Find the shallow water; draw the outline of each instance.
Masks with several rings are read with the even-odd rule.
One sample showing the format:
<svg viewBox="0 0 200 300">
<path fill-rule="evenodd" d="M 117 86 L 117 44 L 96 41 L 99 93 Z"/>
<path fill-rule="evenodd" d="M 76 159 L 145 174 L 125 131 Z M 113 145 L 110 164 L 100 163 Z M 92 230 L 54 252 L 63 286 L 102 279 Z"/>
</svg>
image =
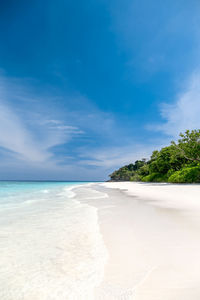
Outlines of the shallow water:
<svg viewBox="0 0 200 300">
<path fill-rule="evenodd" d="M 45 182 L 0 182 L 0 299 L 5 300 L 21 300 L 25 299 L 44 300 L 58 299 L 73 300 L 94 300 L 93 290 L 99 284 L 103 276 L 104 266 L 106 259 L 106 252 L 99 229 L 96 208 L 89 206 L 78 199 L 74 200 L 72 188 L 81 183 Z M 105 197 L 99 192 L 98 197 Z M 86 197 L 82 195 L 82 200 Z"/>
</svg>

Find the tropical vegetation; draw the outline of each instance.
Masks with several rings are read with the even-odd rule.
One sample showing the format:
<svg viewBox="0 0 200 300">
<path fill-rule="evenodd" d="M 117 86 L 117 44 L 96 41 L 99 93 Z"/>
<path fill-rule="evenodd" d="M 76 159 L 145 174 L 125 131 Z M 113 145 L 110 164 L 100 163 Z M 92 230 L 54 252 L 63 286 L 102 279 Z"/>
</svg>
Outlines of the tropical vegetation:
<svg viewBox="0 0 200 300">
<path fill-rule="evenodd" d="M 161 149 L 160 151 L 154 150 L 149 160 L 145 159 L 138 160 L 133 163 L 124 166 L 113 172 L 110 176 L 111 181 L 132 181 L 155 182 L 189 183 L 196 183 L 200 182 L 200 130 L 187 130 L 184 134 L 180 132 L 180 137 L 177 142 L 172 141 L 170 145 Z"/>
</svg>

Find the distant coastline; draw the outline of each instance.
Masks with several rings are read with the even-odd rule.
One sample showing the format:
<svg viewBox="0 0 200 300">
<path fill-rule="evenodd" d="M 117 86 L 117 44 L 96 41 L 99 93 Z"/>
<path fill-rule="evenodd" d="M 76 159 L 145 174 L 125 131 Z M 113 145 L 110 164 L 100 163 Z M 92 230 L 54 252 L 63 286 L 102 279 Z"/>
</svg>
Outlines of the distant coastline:
<svg viewBox="0 0 200 300">
<path fill-rule="evenodd" d="M 158 150 L 154 150 L 149 160 L 144 158 L 128 165 L 123 166 L 109 175 L 111 182 L 120 181 L 127 181 L 158 182 L 181 183 L 200 183 L 200 130 L 187 130 L 184 134 L 180 133 L 180 138 L 177 143 L 172 140 L 171 145 L 162 148 L 159 152 Z"/>
</svg>

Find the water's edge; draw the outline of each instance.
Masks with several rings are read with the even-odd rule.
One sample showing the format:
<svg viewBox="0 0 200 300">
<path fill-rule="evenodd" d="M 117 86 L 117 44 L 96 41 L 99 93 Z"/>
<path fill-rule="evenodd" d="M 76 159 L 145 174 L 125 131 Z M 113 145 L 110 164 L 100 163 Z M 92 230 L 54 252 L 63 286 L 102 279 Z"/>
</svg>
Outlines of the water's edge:
<svg viewBox="0 0 200 300">
<path fill-rule="evenodd" d="M 80 185 L 84 186 L 88 185 L 87 193 L 79 191 L 77 194 L 79 184 L 72 186 L 59 186 L 52 189 L 46 185 L 44 189 L 28 190 L 17 193 L 13 190 L 9 195 L 9 186 L 7 192 L 2 199 L 0 209 L 0 299 L 5 300 L 41 300 L 47 299 L 72 300 L 94 300 L 94 288 L 99 285 L 103 277 L 105 262 L 106 264 L 107 254 L 100 231 L 98 221 L 97 209 L 85 203 L 86 198 L 98 197 L 100 198 L 106 196 L 91 190 L 88 184 Z"/>
</svg>

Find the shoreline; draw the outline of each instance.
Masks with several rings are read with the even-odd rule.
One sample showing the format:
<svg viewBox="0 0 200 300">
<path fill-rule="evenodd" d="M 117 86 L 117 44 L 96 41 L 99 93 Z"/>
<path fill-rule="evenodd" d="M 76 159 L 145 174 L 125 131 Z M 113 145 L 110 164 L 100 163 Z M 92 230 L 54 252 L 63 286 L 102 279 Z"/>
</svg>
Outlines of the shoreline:
<svg viewBox="0 0 200 300">
<path fill-rule="evenodd" d="M 102 239 L 99 230 L 97 209 L 91 206 L 85 204 L 75 198 L 73 188 L 80 188 L 80 184 L 59 184 L 55 186 L 48 184 L 39 184 L 35 185 L 28 184 L 28 187 L 23 185 L 6 185 L 5 196 L 1 195 L 0 218 L 0 300 L 34 300 L 39 299 L 64 300 L 94 300 L 93 292 L 95 286 L 101 282 L 103 276 L 106 253 Z M 91 191 L 90 195 L 93 199 L 96 193 Z M 89 193 L 82 195 L 83 199 L 89 196 Z"/>
<path fill-rule="evenodd" d="M 200 300 L 200 214 L 199 185 L 179 185 L 124 182 L 118 183 L 91 183 L 85 184 L 60 184 L 52 188 L 52 185 L 44 185 L 20 187 L 20 192 L 17 187 L 7 187 L 13 197 L 11 203 L 2 201 L 0 240 L 1 252 L 0 293 L 2 299 L 45 299 L 43 298 L 78 300 L 161 300 Z"/>
<path fill-rule="evenodd" d="M 95 300 L 98 299 L 112 300 L 116 299 L 161 300 L 198 300 L 200 297 L 200 243 L 199 239 L 200 229 L 200 201 L 198 201 L 200 188 L 198 185 L 187 185 L 153 184 L 149 183 L 141 184 L 129 182 L 120 182 L 114 183 L 109 182 L 105 183 L 92 184 L 89 188 L 100 191 L 107 194 L 108 198 L 91 199 L 83 200 L 88 204 L 97 208 L 98 212 L 100 230 L 103 237 L 104 242 L 109 254 L 109 258 L 105 267 L 104 274 L 104 278 L 100 286 L 96 288 Z"/>
</svg>

